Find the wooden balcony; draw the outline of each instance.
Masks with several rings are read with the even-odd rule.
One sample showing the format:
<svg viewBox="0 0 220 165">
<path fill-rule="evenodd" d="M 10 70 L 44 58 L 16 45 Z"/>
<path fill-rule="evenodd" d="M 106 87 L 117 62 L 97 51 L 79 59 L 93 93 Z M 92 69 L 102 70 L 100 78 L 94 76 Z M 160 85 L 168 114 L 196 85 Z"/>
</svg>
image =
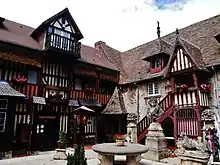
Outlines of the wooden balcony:
<svg viewBox="0 0 220 165">
<path fill-rule="evenodd" d="M 105 105 L 109 102 L 111 95 L 96 93 L 88 94 L 84 91 L 76 90 L 72 90 L 70 96 L 70 98 L 75 99 L 79 99 L 77 100 L 81 99 L 96 100 L 103 105 Z"/>
<path fill-rule="evenodd" d="M 202 106 L 207 106 L 209 105 L 208 100 L 208 93 L 206 92 L 198 91 L 197 89 L 193 88 L 189 89 L 188 88 L 187 92 L 174 92 L 174 104 L 180 107 L 186 107 L 199 105 Z"/>
<path fill-rule="evenodd" d="M 79 42 L 77 42 L 72 39 L 67 38 L 56 34 L 49 33 L 47 34 L 46 43 L 46 49 L 53 50 L 55 50 L 63 52 L 72 53 L 70 54 L 74 53 L 75 57 L 80 57 L 81 43 Z"/>
</svg>

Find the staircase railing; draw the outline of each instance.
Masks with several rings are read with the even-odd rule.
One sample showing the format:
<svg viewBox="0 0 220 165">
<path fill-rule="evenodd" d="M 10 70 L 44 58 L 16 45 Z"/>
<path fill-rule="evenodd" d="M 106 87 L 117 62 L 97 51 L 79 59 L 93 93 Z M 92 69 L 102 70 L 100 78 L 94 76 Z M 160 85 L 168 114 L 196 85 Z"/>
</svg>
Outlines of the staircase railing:
<svg viewBox="0 0 220 165">
<path fill-rule="evenodd" d="M 149 126 L 151 122 L 150 118 L 147 116 L 145 116 L 139 123 L 138 121 L 137 128 L 137 134 L 138 136 L 142 133 L 146 131 L 146 130 Z M 167 94 L 159 103 L 159 104 L 163 109 L 165 113 L 171 106 L 172 108 L 173 102 L 172 97 L 173 97 L 171 92 Z"/>
<path fill-rule="evenodd" d="M 173 105 L 172 92 L 168 93 L 159 103 L 160 107 L 164 110 L 164 113 L 166 111 Z"/>
<path fill-rule="evenodd" d="M 146 128 L 148 128 L 151 122 L 150 118 L 147 116 L 145 116 L 137 125 L 137 135 L 138 135 L 143 132 Z"/>
</svg>

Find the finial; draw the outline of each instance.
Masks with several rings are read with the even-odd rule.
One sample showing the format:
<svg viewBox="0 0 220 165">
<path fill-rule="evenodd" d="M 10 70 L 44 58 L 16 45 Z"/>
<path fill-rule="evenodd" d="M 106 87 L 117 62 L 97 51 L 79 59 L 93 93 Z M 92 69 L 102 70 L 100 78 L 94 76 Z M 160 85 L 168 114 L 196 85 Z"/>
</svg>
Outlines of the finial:
<svg viewBox="0 0 220 165">
<path fill-rule="evenodd" d="M 157 33 L 159 39 L 160 37 L 160 28 L 159 21 L 157 21 L 158 26 L 157 29 Z"/>
<path fill-rule="evenodd" d="M 176 37 L 178 40 L 179 36 L 179 31 L 177 27 L 176 29 Z"/>
</svg>

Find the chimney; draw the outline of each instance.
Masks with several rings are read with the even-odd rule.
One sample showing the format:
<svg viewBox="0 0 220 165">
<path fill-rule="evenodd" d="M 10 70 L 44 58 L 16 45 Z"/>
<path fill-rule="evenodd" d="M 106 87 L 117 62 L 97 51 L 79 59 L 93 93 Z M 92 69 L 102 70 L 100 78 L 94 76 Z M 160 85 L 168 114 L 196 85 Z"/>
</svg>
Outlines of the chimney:
<svg viewBox="0 0 220 165">
<path fill-rule="evenodd" d="M 0 24 L 4 22 L 5 20 L 5 18 L 0 17 Z"/>
<path fill-rule="evenodd" d="M 101 47 L 101 45 L 105 45 L 106 43 L 102 41 L 99 41 L 95 43 L 94 46 L 98 51 Z"/>
</svg>

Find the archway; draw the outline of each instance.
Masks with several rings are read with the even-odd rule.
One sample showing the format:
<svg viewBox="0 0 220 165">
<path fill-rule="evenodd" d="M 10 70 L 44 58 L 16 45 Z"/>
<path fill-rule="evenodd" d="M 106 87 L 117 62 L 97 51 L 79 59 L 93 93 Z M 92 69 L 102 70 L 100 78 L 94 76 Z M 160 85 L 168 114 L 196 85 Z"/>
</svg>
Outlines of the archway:
<svg viewBox="0 0 220 165">
<path fill-rule="evenodd" d="M 168 138 L 167 141 L 168 146 L 175 146 L 174 131 L 174 124 L 171 118 L 167 117 L 168 118 L 165 118 L 161 124 L 162 128 L 163 128 L 163 132 L 165 136 L 166 137 Z"/>
</svg>

